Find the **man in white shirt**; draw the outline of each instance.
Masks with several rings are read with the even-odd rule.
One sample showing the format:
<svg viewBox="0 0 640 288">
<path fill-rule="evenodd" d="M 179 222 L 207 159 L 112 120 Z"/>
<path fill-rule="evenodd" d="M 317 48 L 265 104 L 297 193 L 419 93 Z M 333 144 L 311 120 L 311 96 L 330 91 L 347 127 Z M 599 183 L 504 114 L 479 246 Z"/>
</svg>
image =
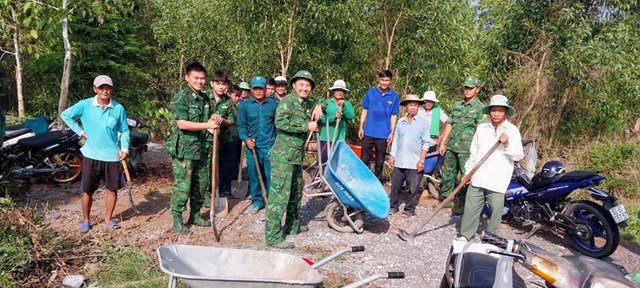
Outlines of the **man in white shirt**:
<svg viewBox="0 0 640 288">
<path fill-rule="evenodd" d="M 483 108 L 482 112 L 489 115 L 490 119 L 479 124 L 474 135 L 470 148 L 470 156 L 465 165 L 465 170 L 467 174 L 471 171 L 478 161 L 485 156 L 497 140 L 502 144 L 477 170 L 471 179 L 469 188 L 467 189 L 466 198 L 460 231 L 461 236 L 457 239 L 465 241 L 474 237 L 479 224 L 479 218 L 486 199 L 492 209 L 490 220 L 487 228 L 489 233 L 497 233 L 500 224 L 506 191 L 511 178 L 515 161 L 521 160 L 524 156 L 519 129 L 507 120 L 507 115 L 512 117 L 516 110 L 510 105 L 508 99 L 502 95 L 496 95 L 491 98 L 490 104 Z"/>
</svg>

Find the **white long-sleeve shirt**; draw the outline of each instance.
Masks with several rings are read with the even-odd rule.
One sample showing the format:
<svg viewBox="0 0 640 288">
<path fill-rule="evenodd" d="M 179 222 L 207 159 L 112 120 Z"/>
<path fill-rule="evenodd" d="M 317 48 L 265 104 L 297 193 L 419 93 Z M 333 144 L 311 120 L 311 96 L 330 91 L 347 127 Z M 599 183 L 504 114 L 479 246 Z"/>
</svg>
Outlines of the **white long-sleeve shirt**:
<svg viewBox="0 0 640 288">
<path fill-rule="evenodd" d="M 508 185 L 512 176 L 515 161 L 521 160 L 524 156 L 520 133 L 518 128 L 506 119 L 497 129 L 493 127 L 490 119 L 479 124 L 477 128 L 470 147 L 470 156 L 465 165 L 465 173 L 468 174 L 474 167 L 486 154 L 497 141 L 502 133 L 506 133 L 509 138 L 509 144 L 506 149 L 502 144 L 493 153 L 477 170 L 470 181 L 473 186 L 487 189 L 495 192 L 506 193 Z"/>
</svg>

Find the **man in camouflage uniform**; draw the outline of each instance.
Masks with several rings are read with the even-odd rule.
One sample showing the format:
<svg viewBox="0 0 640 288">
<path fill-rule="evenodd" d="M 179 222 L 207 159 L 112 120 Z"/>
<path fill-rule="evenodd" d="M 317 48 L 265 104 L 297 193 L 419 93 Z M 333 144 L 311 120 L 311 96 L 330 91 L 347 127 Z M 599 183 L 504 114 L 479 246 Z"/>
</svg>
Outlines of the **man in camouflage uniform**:
<svg viewBox="0 0 640 288">
<path fill-rule="evenodd" d="M 442 183 L 440 199 L 441 201 L 452 193 L 458 173 L 465 173 L 465 163 L 469 157 L 471 142 L 476 129 L 477 125 L 483 121 L 483 115 L 482 110 L 484 106 L 476 97 L 480 89 L 480 82 L 478 78 L 474 76 L 470 76 L 465 79 L 464 86 L 464 100 L 459 101 L 454 104 L 451 114 L 447 122 L 440 138 L 439 149 L 440 154 L 445 156 L 444 163 L 442 169 Z M 459 203 L 453 213 L 459 216 L 464 210 L 465 191 L 461 191 L 455 196 Z"/>
<path fill-rule="evenodd" d="M 237 142 L 235 140 L 235 136 L 231 128 L 235 122 L 235 111 L 233 108 L 233 103 L 230 97 L 226 93 L 229 81 L 228 76 L 223 71 L 215 71 L 210 83 L 211 89 L 207 94 L 211 100 L 210 109 L 212 114 L 211 119 L 220 126 L 219 137 L 220 142 L 218 154 L 220 159 L 219 164 L 219 192 L 230 191 L 231 182 L 237 174 L 238 160 Z M 211 195 L 210 191 L 205 191 L 203 196 L 204 200 L 203 207 L 210 207 L 210 199 Z M 205 149 L 208 151 L 212 149 L 212 135 L 208 134 Z M 212 153 L 209 152 L 207 162 L 211 164 L 211 159 Z"/>
<path fill-rule="evenodd" d="M 265 229 L 266 245 L 284 249 L 293 248 L 293 243 L 284 242 L 284 234 L 293 235 L 309 230 L 304 226 L 300 227 L 299 216 L 303 186 L 302 169 L 302 163 L 304 155 L 304 146 L 307 134 L 311 131 L 318 131 L 318 126 L 316 122 L 322 116 L 322 106 L 312 101 L 308 98 L 315 85 L 312 75 L 306 71 L 302 70 L 297 72 L 291 80 L 293 91 L 280 102 L 277 109 L 275 123 L 278 133 L 273 147 L 270 154 L 270 160 L 272 164 L 271 177 L 271 184 L 267 206 Z M 286 217 L 283 231 L 282 218 L 286 211 Z"/>
<path fill-rule="evenodd" d="M 190 210 L 187 225 L 207 226 L 211 224 L 201 218 L 199 213 L 203 202 L 203 194 L 210 192 L 211 161 L 211 147 L 208 143 L 210 138 L 206 129 L 214 129 L 220 126 L 210 117 L 212 113 L 210 98 L 202 90 L 206 81 L 206 69 L 198 62 L 189 64 L 186 68 L 185 78 L 189 87 L 177 93 L 172 99 L 170 105 L 173 116 L 173 127 L 167 143 L 168 150 L 172 157 L 172 165 L 174 177 L 174 185 L 170 205 L 173 218 L 173 224 L 172 228 L 175 233 L 185 235 L 191 232 L 182 222 L 182 212 L 186 210 L 186 205 L 188 201 Z"/>
</svg>

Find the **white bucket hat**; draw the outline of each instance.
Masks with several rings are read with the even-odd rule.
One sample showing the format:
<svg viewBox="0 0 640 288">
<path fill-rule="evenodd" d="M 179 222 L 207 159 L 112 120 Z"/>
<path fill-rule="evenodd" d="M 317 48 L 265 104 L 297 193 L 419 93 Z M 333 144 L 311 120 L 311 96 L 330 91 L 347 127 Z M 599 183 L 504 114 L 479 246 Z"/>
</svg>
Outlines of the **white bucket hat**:
<svg viewBox="0 0 640 288">
<path fill-rule="evenodd" d="M 422 100 L 425 101 L 431 101 L 437 103 L 440 101 L 436 98 L 436 94 L 435 92 L 430 90 L 431 91 L 426 91 L 423 95 Z"/>
<path fill-rule="evenodd" d="M 328 88 L 329 91 L 332 91 L 338 89 L 344 90 L 346 92 L 350 92 L 350 90 L 346 88 L 346 84 L 344 80 L 343 80 L 340 79 L 335 81 L 332 87 Z"/>
<path fill-rule="evenodd" d="M 490 104 L 486 106 L 482 109 L 483 114 L 489 114 L 490 112 L 490 108 L 493 106 L 499 106 L 506 107 L 507 109 L 507 115 L 512 117 L 515 113 L 515 109 L 511 106 L 509 104 L 507 97 L 503 95 L 498 94 L 491 97 Z"/>
</svg>

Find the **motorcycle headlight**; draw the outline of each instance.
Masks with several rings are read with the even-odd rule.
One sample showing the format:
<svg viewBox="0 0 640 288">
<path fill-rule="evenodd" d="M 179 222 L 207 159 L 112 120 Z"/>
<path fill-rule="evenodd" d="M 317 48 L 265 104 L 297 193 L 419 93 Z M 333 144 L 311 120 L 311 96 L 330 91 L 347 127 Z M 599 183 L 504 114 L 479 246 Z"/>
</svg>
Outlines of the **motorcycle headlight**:
<svg viewBox="0 0 640 288">
<path fill-rule="evenodd" d="M 131 127 L 136 127 L 138 122 L 135 120 L 131 118 L 127 118 L 127 125 Z"/>
</svg>

